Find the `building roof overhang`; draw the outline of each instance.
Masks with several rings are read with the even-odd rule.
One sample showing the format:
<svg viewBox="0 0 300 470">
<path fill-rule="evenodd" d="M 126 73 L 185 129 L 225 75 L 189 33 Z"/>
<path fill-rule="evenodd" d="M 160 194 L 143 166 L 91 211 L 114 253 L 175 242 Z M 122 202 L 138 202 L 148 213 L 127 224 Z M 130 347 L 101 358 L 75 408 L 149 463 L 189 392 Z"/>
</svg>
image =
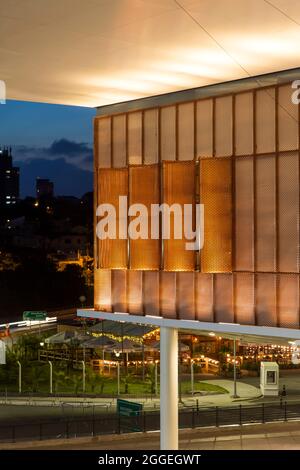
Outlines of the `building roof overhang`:
<svg viewBox="0 0 300 470">
<path fill-rule="evenodd" d="M 12 0 L 1 4 L 0 13 L 0 80 L 5 82 L 8 99 L 86 106 L 103 106 L 163 94 L 272 73 L 281 70 L 293 69 L 299 66 L 300 12 L 297 0 L 221 0 L 214 4 L 209 0 L 118 0 L 52 0 L 44 3 L 39 0 Z"/>
</svg>

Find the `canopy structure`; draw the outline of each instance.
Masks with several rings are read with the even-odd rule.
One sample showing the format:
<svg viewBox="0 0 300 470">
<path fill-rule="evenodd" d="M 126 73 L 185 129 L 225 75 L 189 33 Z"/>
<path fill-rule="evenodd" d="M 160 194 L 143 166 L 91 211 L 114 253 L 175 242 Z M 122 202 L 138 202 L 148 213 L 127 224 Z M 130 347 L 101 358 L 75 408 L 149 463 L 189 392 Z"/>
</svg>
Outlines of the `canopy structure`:
<svg viewBox="0 0 300 470">
<path fill-rule="evenodd" d="M 88 339 L 89 339 L 89 336 L 85 334 L 79 334 L 78 332 L 74 331 L 70 331 L 66 330 L 68 331 L 60 332 L 58 333 L 45 339 L 45 343 L 48 344 L 62 344 L 79 343 Z"/>
<path fill-rule="evenodd" d="M 103 320 L 98 323 L 87 330 L 94 336 L 103 335 L 109 334 L 118 337 L 123 337 L 128 339 L 131 337 L 136 337 L 140 338 L 154 330 L 156 328 L 148 325 L 131 324 L 129 323 L 116 322 L 111 320 Z"/>
<path fill-rule="evenodd" d="M 103 336 L 99 337 L 92 337 L 81 344 L 81 347 L 86 348 L 102 348 L 115 347 L 117 343 L 113 340 L 106 336 Z"/>
<path fill-rule="evenodd" d="M 122 342 L 118 342 L 114 345 L 108 347 L 107 349 L 116 353 L 125 353 L 138 352 L 142 352 L 143 348 L 142 344 L 133 341 L 128 339 L 126 339 Z M 153 349 L 145 345 L 144 350 L 148 350 Z"/>
<path fill-rule="evenodd" d="M 6 83 L 7 99 L 12 99 L 95 107 L 196 87 L 299 67 L 300 14 L 298 0 L 219 0 L 216 6 L 209 0 L 74 0 L 13 0 L 1 3 L 0 14 L 0 79 Z"/>
</svg>

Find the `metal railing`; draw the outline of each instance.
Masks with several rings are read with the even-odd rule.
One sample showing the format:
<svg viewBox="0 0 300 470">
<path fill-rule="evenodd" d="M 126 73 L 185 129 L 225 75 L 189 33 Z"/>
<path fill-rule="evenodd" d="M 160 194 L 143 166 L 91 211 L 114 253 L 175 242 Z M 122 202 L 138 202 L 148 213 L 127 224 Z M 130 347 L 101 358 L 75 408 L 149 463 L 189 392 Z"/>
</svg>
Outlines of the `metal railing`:
<svg viewBox="0 0 300 470">
<path fill-rule="evenodd" d="M 0 423 L 0 442 L 15 442 L 79 437 L 115 434 L 129 432 L 141 432 L 154 431 L 160 429 L 160 415 L 159 410 L 153 411 L 143 411 L 135 416 L 121 416 L 116 413 L 96 414 L 93 409 L 93 416 L 72 416 L 49 419 L 38 419 L 28 422 L 5 424 Z M 223 407 L 193 408 L 179 410 L 179 428 L 219 427 L 237 425 L 267 423 L 283 421 L 300 420 L 300 403 L 290 402 L 253 405 L 244 405 Z"/>
</svg>

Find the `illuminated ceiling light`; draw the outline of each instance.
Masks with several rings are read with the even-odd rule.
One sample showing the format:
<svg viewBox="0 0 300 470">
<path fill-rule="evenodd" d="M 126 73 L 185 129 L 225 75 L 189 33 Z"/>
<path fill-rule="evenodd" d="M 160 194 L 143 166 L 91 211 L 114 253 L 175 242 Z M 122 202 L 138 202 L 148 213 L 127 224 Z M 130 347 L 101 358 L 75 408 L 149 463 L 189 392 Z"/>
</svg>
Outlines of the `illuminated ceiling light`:
<svg viewBox="0 0 300 470">
<path fill-rule="evenodd" d="M 297 46 L 296 37 L 294 39 L 291 33 L 288 38 L 280 38 L 280 40 L 274 38 L 274 36 L 268 38 L 263 36 L 257 37 L 240 38 L 237 44 L 239 48 L 243 51 L 247 51 L 255 53 L 263 53 L 273 55 L 281 55 L 281 54 L 293 56 L 297 50 Z M 298 38 L 299 41 L 299 35 Z"/>
<path fill-rule="evenodd" d="M 210 336 L 214 337 L 215 335 L 215 333 L 214 332 L 210 332 L 209 335 Z"/>
</svg>

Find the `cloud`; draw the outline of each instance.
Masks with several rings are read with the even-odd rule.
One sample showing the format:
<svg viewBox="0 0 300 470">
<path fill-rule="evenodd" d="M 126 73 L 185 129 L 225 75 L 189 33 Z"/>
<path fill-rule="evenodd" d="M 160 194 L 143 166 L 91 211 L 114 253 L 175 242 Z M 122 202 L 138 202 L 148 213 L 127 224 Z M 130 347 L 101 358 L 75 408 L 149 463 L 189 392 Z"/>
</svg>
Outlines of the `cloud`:
<svg viewBox="0 0 300 470">
<path fill-rule="evenodd" d="M 58 159 L 63 159 L 68 163 L 78 167 L 80 169 L 89 171 L 93 171 L 93 149 L 86 143 L 79 143 L 62 138 L 60 140 L 56 140 L 48 147 L 13 146 L 13 152 L 14 160 L 29 162 L 36 159 L 44 159 L 50 161 Z"/>
<path fill-rule="evenodd" d="M 82 142 L 80 143 L 63 138 L 53 142 L 49 147 L 17 146 L 13 147 L 13 156 L 14 164 L 20 167 L 20 175 L 21 197 L 30 196 L 35 196 L 35 181 L 37 177 L 45 178 L 49 178 L 54 182 L 56 195 L 71 195 L 80 196 L 86 192 L 92 190 L 93 168 L 93 149 L 86 143 Z"/>
<path fill-rule="evenodd" d="M 60 155 L 64 154 L 72 156 L 73 155 L 77 156 L 85 153 L 89 153 L 92 149 L 85 143 L 78 143 L 62 138 L 62 139 L 54 141 L 50 147 L 49 147 L 48 151 L 50 155 Z"/>
</svg>

